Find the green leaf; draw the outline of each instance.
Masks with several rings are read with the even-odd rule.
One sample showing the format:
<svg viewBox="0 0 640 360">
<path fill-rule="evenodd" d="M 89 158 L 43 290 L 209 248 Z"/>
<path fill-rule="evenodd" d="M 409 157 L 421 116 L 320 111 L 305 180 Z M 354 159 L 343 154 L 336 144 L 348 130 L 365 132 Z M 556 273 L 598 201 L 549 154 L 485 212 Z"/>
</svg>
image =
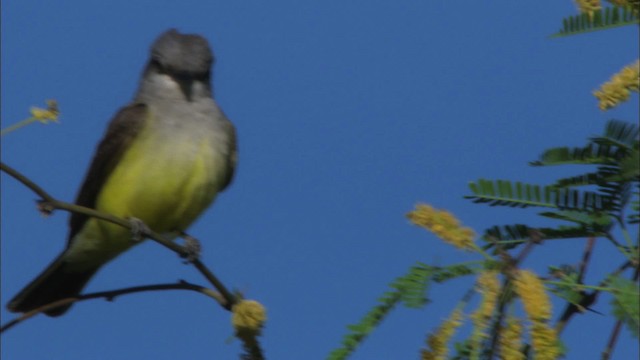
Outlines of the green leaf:
<svg viewBox="0 0 640 360">
<path fill-rule="evenodd" d="M 600 144 L 611 145 L 630 150 L 634 148 L 637 148 L 640 134 L 640 127 L 636 124 L 614 119 L 607 122 L 603 136 L 591 138 L 591 141 Z"/>
<path fill-rule="evenodd" d="M 583 226 L 559 226 L 556 228 L 535 228 L 522 224 L 495 226 L 486 230 L 482 237 L 487 243 L 483 249 L 489 249 L 494 247 L 498 247 L 503 250 L 507 250 L 512 249 L 531 240 L 531 232 L 538 232 L 544 240 L 576 238 L 595 236 L 605 236 L 606 232 L 594 228 L 590 228 Z"/>
<path fill-rule="evenodd" d="M 564 284 L 550 284 L 550 290 L 556 295 L 574 305 L 577 305 L 582 301 L 583 295 L 580 290 L 579 283 L 579 273 L 569 266 L 554 267 L 549 267 L 549 271 L 553 276 L 558 278 Z"/>
<path fill-rule="evenodd" d="M 619 276 L 611 276 L 609 279 L 609 284 L 613 289 L 612 293 L 614 297 L 612 301 L 612 314 L 619 320 L 623 321 L 623 322 L 634 337 L 639 338 L 640 324 L 640 289 L 637 283 L 623 278 Z"/>
<path fill-rule="evenodd" d="M 531 166 L 540 166 L 563 165 L 569 164 L 590 165 L 596 164 L 603 165 L 614 165 L 618 163 L 619 159 L 625 155 L 626 149 L 621 149 L 615 146 L 594 144 L 590 144 L 585 147 L 579 148 L 560 147 L 549 149 L 543 153 L 538 161 L 530 162 Z"/>
<path fill-rule="evenodd" d="M 418 307 L 422 306 L 428 302 L 426 295 L 429 282 L 436 268 L 430 266 L 422 263 L 418 263 L 410 268 L 407 274 L 398 278 L 390 284 L 392 291 L 385 292 L 382 297 L 378 299 L 379 304 L 375 306 L 361 319 L 359 323 L 347 326 L 348 333 L 343 338 L 341 342 L 342 346 L 332 351 L 327 358 L 329 360 L 343 360 L 349 357 L 355 350 L 366 338 L 390 313 L 400 302 L 404 302 L 407 307 Z"/>
<path fill-rule="evenodd" d="M 610 215 L 602 212 L 594 212 L 588 213 L 570 210 L 563 210 L 565 211 L 549 212 L 543 212 L 538 215 L 550 218 L 568 221 L 580 224 L 586 227 L 600 230 L 606 232 L 613 222 Z"/>
<path fill-rule="evenodd" d="M 558 188 L 551 186 L 542 186 L 517 182 L 513 185 L 510 181 L 502 180 L 492 181 L 484 179 L 480 179 L 475 183 L 470 183 L 469 186 L 474 195 L 464 197 L 470 199 L 475 203 L 486 203 L 492 206 L 504 206 L 525 208 L 528 207 L 544 207 L 562 209 L 568 209 L 584 211 L 599 211 L 608 209 L 611 201 L 608 197 L 592 192 L 585 191 L 581 192 L 572 189 Z"/>
<path fill-rule="evenodd" d="M 640 23 L 638 18 L 631 9 L 624 7 L 610 6 L 594 12 L 591 15 L 586 13 L 581 14 L 563 19 L 563 24 L 562 29 L 550 37 L 559 37 L 580 34 L 595 31 L 609 29 L 622 26 L 631 25 Z"/>
<path fill-rule="evenodd" d="M 464 264 L 456 264 L 444 267 L 433 267 L 434 272 L 433 273 L 432 280 L 438 283 L 440 283 L 456 278 L 469 275 L 476 274 L 480 272 L 485 269 L 484 264 L 482 263 L 477 263 L 472 266 Z"/>
</svg>

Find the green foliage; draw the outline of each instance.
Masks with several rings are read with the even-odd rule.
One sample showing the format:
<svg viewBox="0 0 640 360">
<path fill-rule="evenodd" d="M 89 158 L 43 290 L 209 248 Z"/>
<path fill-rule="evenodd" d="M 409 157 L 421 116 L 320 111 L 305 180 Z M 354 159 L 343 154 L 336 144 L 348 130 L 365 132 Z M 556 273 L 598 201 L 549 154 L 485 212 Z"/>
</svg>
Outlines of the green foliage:
<svg viewBox="0 0 640 360">
<path fill-rule="evenodd" d="M 464 276 L 475 274 L 483 270 L 488 265 L 480 261 L 473 263 L 459 264 L 443 267 L 431 266 L 420 262 L 410 268 L 407 274 L 398 278 L 389 285 L 392 290 L 385 292 L 378 300 L 378 304 L 366 314 L 359 323 L 346 326 L 349 332 L 343 337 L 342 346 L 331 352 L 327 360 L 339 360 L 346 359 L 400 302 L 409 308 L 421 308 L 429 302 L 426 295 L 431 281 L 440 283 L 449 280 Z"/>
<path fill-rule="evenodd" d="M 344 336 L 342 342 L 342 346 L 331 352 L 327 359 L 330 360 L 339 360 L 346 359 L 401 301 L 408 307 L 413 308 L 421 307 L 428 302 L 426 294 L 430 280 L 436 268 L 430 266 L 422 263 L 418 263 L 410 268 L 407 274 L 396 279 L 390 286 L 393 290 L 385 292 L 378 300 L 379 304 L 372 309 L 361 319 L 359 323 L 347 326 L 349 333 Z"/>
<path fill-rule="evenodd" d="M 432 280 L 438 283 L 442 283 L 449 280 L 464 276 L 473 275 L 478 273 L 483 270 L 486 266 L 491 264 L 477 262 L 472 265 L 470 264 L 456 264 L 444 267 L 433 267 Z"/>
<path fill-rule="evenodd" d="M 589 14 L 585 13 L 569 17 L 563 19 L 563 25 L 561 30 L 551 37 L 557 37 L 581 34 L 594 31 L 610 29 L 616 27 L 636 24 L 640 23 L 640 21 L 637 15 L 637 11 L 627 7 L 609 6 Z"/>
<path fill-rule="evenodd" d="M 640 180 L 640 128 L 635 124 L 614 120 L 609 120 L 602 135 L 590 138 L 586 146 L 574 148 L 563 147 L 553 148 L 544 152 L 537 161 L 531 162 L 532 166 L 582 165 L 597 166 L 597 170 L 557 180 L 554 184 L 545 186 L 500 180 L 494 181 L 483 179 L 470 183 L 470 188 L 473 194 L 465 197 L 476 203 L 484 203 L 494 206 L 505 206 L 522 208 L 533 207 L 544 207 L 552 210 L 538 213 L 544 217 L 569 222 L 572 226 L 562 225 L 551 228 L 534 228 L 523 224 L 495 226 L 485 231 L 482 239 L 487 242 L 485 249 L 496 246 L 503 250 L 509 250 L 531 238 L 532 231 L 537 233 L 542 239 L 560 239 L 595 236 L 606 236 L 616 222 L 624 221 L 625 211 Z M 631 214 L 625 214 L 630 223 L 637 223 L 640 218 L 639 214 L 638 190 L 635 194 L 636 200 L 631 203 Z M 582 189 L 588 187 L 588 191 Z"/>
<path fill-rule="evenodd" d="M 592 236 L 606 236 L 605 229 L 583 224 L 579 226 L 565 226 L 561 225 L 555 228 L 551 228 L 545 227 L 535 228 L 522 224 L 494 226 L 486 230 L 483 236 L 483 240 L 488 244 L 484 246 L 484 250 L 496 247 L 504 251 L 512 249 L 525 242 L 530 241 L 532 232 L 539 234 L 542 239 L 547 240 L 576 238 L 580 238 Z M 610 217 L 604 217 L 609 225 L 610 221 Z M 554 213 L 549 213 L 549 217 L 553 217 Z"/>
<path fill-rule="evenodd" d="M 639 338 L 640 334 L 640 289 L 636 283 L 618 276 L 611 276 L 609 279 L 609 284 L 614 289 L 613 294 L 614 298 L 612 301 L 612 313 L 616 318 L 624 323 L 634 337 Z"/>
<path fill-rule="evenodd" d="M 630 209 L 631 208 L 633 212 L 632 213 L 628 215 L 627 219 L 628 223 L 632 224 L 636 224 L 640 223 L 640 193 L 636 193 L 635 195 L 636 199 L 637 200 L 631 201 Z"/>
<path fill-rule="evenodd" d="M 390 285 L 393 290 L 384 293 L 379 302 L 358 324 L 348 326 L 349 333 L 343 338 L 342 346 L 332 352 L 328 360 L 346 359 L 400 302 L 411 308 L 423 307 L 428 301 L 426 293 L 431 282 L 439 283 L 465 276 L 477 274 L 486 269 L 498 269 L 506 279 L 503 283 L 497 313 L 492 329 L 493 341 L 483 341 L 481 352 L 474 350 L 472 337 L 455 343 L 457 354 L 452 359 L 488 359 L 497 356 L 494 344 L 500 333 L 503 317 L 515 295 L 509 279 L 532 247 L 526 248 L 515 256 L 509 251 L 521 244 L 540 240 L 607 237 L 621 253 L 624 268 L 630 264 L 637 269 L 639 258 L 638 240 L 632 240 L 626 225 L 640 223 L 640 130 L 639 125 L 616 120 L 609 120 L 602 135 L 590 138 L 584 147 L 557 147 L 545 151 L 531 166 L 589 166 L 589 172 L 558 179 L 549 186 L 510 181 L 481 179 L 469 184 L 472 194 L 464 197 L 476 203 L 517 208 L 546 208 L 538 215 L 563 222 L 555 227 L 534 227 L 524 224 L 494 226 L 486 230 L 481 238 L 487 244 L 473 249 L 484 256 L 481 261 L 438 267 L 419 263 L 410 269 L 408 274 L 399 278 Z M 615 276 L 608 277 L 607 281 L 597 286 L 583 285 L 582 280 L 594 242 L 589 242 L 578 270 L 570 266 L 550 267 L 552 277 L 560 280 L 548 283 L 552 292 L 569 303 L 579 306 L 602 291 L 611 291 L 613 295 L 612 310 L 614 316 L 625 323 L 635 337 L 639 337 L 640 317 L 640 293 L 637 279 L 631 281 Z M 567 36 L 639 23 L 640 1 L 634 0 L 630 9 L 613 5 L 592 13 L 569 17 L 563 20 L 563 28 L 552 37 Z M 618 225 L 625 240 L 625 246 L 615 240 L 611 230 Z M 523 344 L 523 352 L 527 358 L 532 358 L 533 344 Z M 575 313 L 568 311 L 575 307 L 567 306 L 565 323 Z M 562 358 L 567 351 L 563 343 L 559 342 Z M 491 248 L 500 256 L 491 256 L 484 251 Z M 462 301 L 467 302 L 474 292 L 470 290 Z"/>
<path fill-rule="evenodd" d="M 572 304 L 578 305 L 583 298 L 583 294 L 580 290 L 579 283 L 579 274 L 575 269 L 569 266 L 555 267 L 552 266 L 548 269 L 553 276 L 561 280 L 562 284 L 555 284 L 551 285 L 550 289 L 554 294 Z"/>
<path fill-rule="evenodd" d="M 499 180 L 493 181 L 481 179 L 476 182 L 471 182 L 469 186 L 474 195 L 465 196 L 465 198 L 471 199 L 476 203 L 487 203 L 491 206 L 504 206 L 524 208 L 529 207 L 544 207 L 562 209 L 572 209 L 584 211 L 598 210 L 607 209 L 609 199 L 597 193 L 585 191 L 581 192 L 575 190 L 555 187 L 556 186 L 542 186 L 517 182 L 513 183 L 507 180 Z"/>
</svg>

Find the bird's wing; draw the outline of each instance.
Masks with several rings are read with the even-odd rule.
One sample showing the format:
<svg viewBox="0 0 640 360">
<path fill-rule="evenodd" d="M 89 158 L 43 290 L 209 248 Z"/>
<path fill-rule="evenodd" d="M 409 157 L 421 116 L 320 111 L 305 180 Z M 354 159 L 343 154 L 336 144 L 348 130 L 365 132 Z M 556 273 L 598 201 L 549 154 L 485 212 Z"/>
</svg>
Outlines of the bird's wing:
<svg viewBox="0 0 640 360">
<path fill-rule="evenodd" d="M 144 125 L 147 118 L 147 106 L 139 103 L 122 108 L 114 117 L 109 125 L 103 138 L 97 148 L 88 171 L 76 199 L 75 203 L 84 207 L 94 208 L 99 193 L 109 176 Z M 72 213 L 69 222 L 70 230 L 68 240 L 68 245 L 76 234 L 82 229 L 89 217 L 82 214 Z"/>
<path fill-rule="evenodd" d="M 236 132 L 234 126 L 229 121 L 227 124 L 229 128 L 230 137 L 229 146 L 229 153 L 227 157 L 227 174 L 225 179 L 219 191 L 221 192 L 225 190 L 231 182 L 234 176 L 238 156 L 237 153 L 237 141 Z"/>
</svg>

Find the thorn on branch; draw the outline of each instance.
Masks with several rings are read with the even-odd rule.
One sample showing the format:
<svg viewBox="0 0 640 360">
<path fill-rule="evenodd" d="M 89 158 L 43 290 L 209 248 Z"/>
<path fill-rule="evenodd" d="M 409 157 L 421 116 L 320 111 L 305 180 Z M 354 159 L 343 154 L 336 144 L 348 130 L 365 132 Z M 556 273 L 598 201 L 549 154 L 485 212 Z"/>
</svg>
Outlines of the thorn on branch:
<svg viewBox="0 0 640 360">
<path fill-rule="evenodd" d="M 537 229 L 531 228 L 528 231 L 529 238 L 532 243 L 537 244 L 541 244 L 543 240 L 543 233 Z"/>
<path fill-rule="evenodd" d="M 145 239 L 151 231 L 147 225 L 141 220 L 137 218 L 131 217 L 127 219 L 129 221 L 131 228 L 131 235 L 132 235 L 131 239 L 134 243 L 138 243 Z"/>
<path fill-rule="evenodd" d="M 55 209 L 55 207 L 50 201 L 44 200 L 38 200 L 37 203 L 37 208 L 39 212 L 40 212 L 42 216 L 47 217 L 51 215 Z"/>
<path fill-rule="evenodd" d="M 185 258 L 185 264 L 191 263 L 200 257 L 201 251 L 202 250 L 201 243 L 195 238 L 183 232 L 181 235 L 184 240 L 184 249 L 186 250 L 186 254 L 181 257 Z"/>
</svg>

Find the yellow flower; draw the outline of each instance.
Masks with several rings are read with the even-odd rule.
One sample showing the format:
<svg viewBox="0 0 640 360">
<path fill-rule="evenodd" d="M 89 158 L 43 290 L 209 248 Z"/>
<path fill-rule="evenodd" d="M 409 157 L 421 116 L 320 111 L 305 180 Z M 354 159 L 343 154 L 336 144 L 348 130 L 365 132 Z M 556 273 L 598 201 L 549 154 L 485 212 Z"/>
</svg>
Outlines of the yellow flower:
<svg viewBox="0 0 640 360">
<path fill-rule="evenodd" d="M 576 4 L 578 8 L 581 13 L 585 13 L 592 14 L 593 12 L 601 9 L 601 4 L 599 0 L 575 0 Z"/>
<path fill-rule="evenodd" d="M 487 338 L 486 330 L 489 326 L 500 292 L 500 284 L 497 271 L 489 270 L 481 273 L 478 277 L 476 286 L 476 290 L 482 295 L 482 299 L 476 311 L 471 316 L 474 326 L 473 333 L 471 339 L 471 345 L 474 351 L 479 351 L 483 339 Z"/>
<path fill-rule="evenodd" d="M 559 358 L 560 354 L 560 349 L 558 345 L 558 339 L 556 329 L 550 328 L 545 322 L 534 322 L 532 325 L 530 332 L 531 332 L 532 347 L 535 353 L 535 360 L 554 360 Z"/>
<path fill-rule="evenodd" d="M 497 271 L 489 270 L 491 271 L 485 271 L 480 274 L 477 280 L 477 290 L 483 297 L 478 309 L 472 316 L 474 320 L 478 317 L 477 321 L 488 322 L 492 315 L 500 293 L 500 284 Z"/>
<path fill-rule="evenodd" d="M 430 231 L 446 242 L 455 246 L 461 249 L 471 249 L 475 247 L 473 242 L 475 235 L 472 229 L 461 226 L 459 221 L 449 212 L 442 210 L 438 210 L 426 204 L 418 204 L 415 209 L 406 215 L 411 222 Z"/>
<path fill-rule="evenodd" d="M 594 91 L 594 95 L 599 101 L 599 108 L 602 110 L 607 110 L 616 106 L 620 103 L 629 99 L 631 91 L 638 92 L 640 88 L 640 60 L 637 60 L 636 62 L 625 67 L 618 73 L 612 76 L 609 82 L 603 84 L 599 90 Z"/>
<path fill-rule="evenodd" d="M 519 270 L 514 280 L 515 290 L 518 295 L 521 299 L 526 313 L 532 321 L 541 320 L 545 321 L 551 319 L 551 304 L 542 281 L 532 272 L 524 270 Z"/>
<path fill-rule="evenodd" d="M 47 109 L 44 109 L 36 107 L 31 107 L 30 111 L 33 118 L 45 124 L 50 121 L 54 121 L 54 122 L 58 121 L 59 111 L 56 100 L 47 100 Z"/>
<path fill-rule="evenodd" d="M 455 332 L 455 331 L 462 323 L 462 312 L 460 309 L 456 309 L 445 322 L 444 321 L 437 330 L 428 337 L 427 342 L 428 348 L 421 351 L 421 360 L 445 360 L 447 356 L 448 352 L 447 344 Z"/>
<path fill-rule="evenodd" d="M 255 336 L 259 335 L 266 320 L 266 310 L 259 302 L 251 300 L 241 300 L 240 302 L 233 306 L 232 313 L 232 323 L 236 331 L 236 333 L 239 337 L 250 336 Z"/>
<path fill-rule="evenodd" d="M 515 277 L 514 281 L 515 291 L 522 301 L 525 310 L 531 323 L 530 331 L 532 343 L 532 347 L 535 353 L 535 359 L 540 360 L 552 360 L 557 359 L 560 355 L 560 350 L 556 331 L 548 326 L 547 322 L 551 317 L 552 313 L 550 301 L 545 291 L 543 283 L 534 273 L 524 270 L 519 270 Z"/>
<path fill-rule="evenodd" d="M 524 360 L 526 356 L 521 352 L 522 346 L 522 335 L 523 327 L 521 321 L 515 317 L 509 316 L 506 321 L 506 325 L 500 334 L 499 342 L 500 346 L 500 358 L 503 360 Z"/>
</svg>

